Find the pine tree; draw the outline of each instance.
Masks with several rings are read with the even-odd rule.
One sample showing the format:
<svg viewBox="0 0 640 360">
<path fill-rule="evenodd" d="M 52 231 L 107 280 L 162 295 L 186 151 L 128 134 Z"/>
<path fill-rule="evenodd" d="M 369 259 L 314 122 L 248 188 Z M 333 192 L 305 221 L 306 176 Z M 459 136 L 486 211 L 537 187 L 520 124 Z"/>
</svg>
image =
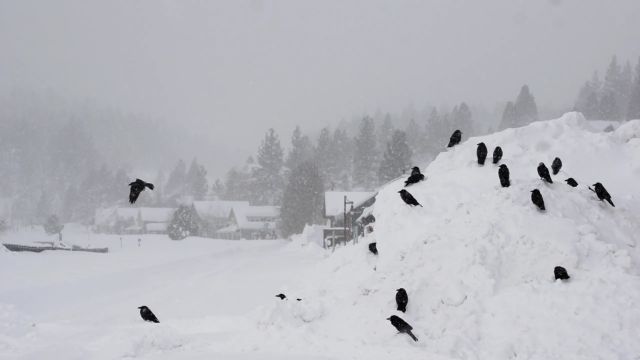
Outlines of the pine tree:
<svg viewBox="0 0 640 360">
<path fill-rule="evenodd" d="M 424 154 L 425 150 L 425 136 L 421 128 L 413 118 L 408 123 L 404 132 L 406 135 L 406 141 L 410 148 L 413 154 Z M 391 139 L 387 141 L 379 144 L 384 144 L 388 149 L 388 144 Z M 392 137 L 397 134 L 395 130 L 392 134 Z"/>
<path fill-rule="evenodd" d="M 190 206 L 182 205 L 177 208 L 168 226 L 168 236 L 173 240 L 182 240 L 189 236 L 197 236 L 198 234 L 200 221 L 193 205 Z"/>
<path fill-rule="evenodd" d="M 283 186 L 282 184 L 283 152 L 278 136 L 273 129 L 269 129 L 265 136 L 259 149 L 257 159 L 258 167 L 252 171 L 253 185 L 257 193 L 254 201 L 258 204 L 274 205 L 279 203 L 281 199 Z"/>
<path fill-rule="evenodd" d="M 586 82 L 581 89 L 575 104 L 575 109 L 581 112 L 588 119 L 596 119 L 600 117 L 599 100 L 598 95 L 600 92 L 601 83 L 596 72 L 594 72 L 591 80 Z"/>
<path fill-rule="evenodd" d="M 629 103 L 633 86 L 633 72 L 630 63 L 627 61 L 620 75 L 619 81 L 617 86 L 619 109 L 618 111 L 621 119 L 626 119 L 626 115 L 629 105 Z"/>
<path fill-rule="evenodd" d="M 347 134 L 345 130 L 341 129 L 336 129 L 333 134 L 330 160 L 331 158 L 331 179 L 329 182 L 329 189 L 337 189 L 335 188 L 346 190 L 351 189 L 353 181 L 353 168 L 354 150 L 355 146 L 353 141 Z"/>
<path fill-rule="evenodd" d="M 204 200 L 208 190 L 208 185 L 206 177 L 207 172 L 203 165 L 198 164 L 196 159 L 194 158 L 191 164 L 188 172 L 186 176 L 186 183 L 189 195 L 193 197 L 194 200 Z"/>
<path fill-rule="evenodd" d="M 452 112 L 453 122 L 453 128 L 461 130 L 464 134 L 470 135 L 473 133 L 472 118 L 471 110 L 465 102 L 462 102 L 459 106 L 454 108 Z"/>
<path fill-rule="evenodd" d="M 318 224 L 322 223 L 322 209 L 324 192 L 323 181 L 320 176 L 317 167 L 311 162 L 304 162 L 291 172 L 289 178 L 283 197 L 281 211 L 281 231 L 284 236 L 289 236 L 303 231 L 305 224 Z"/>
<path fill-rule="evenodd" d="M 628 120 L 635 119 L 640 119 L 640 57 L 637 64 L 635 68 L 635 75 L 630 94 L 628 107 L 626 117 Z"/>
<path fill-rule="evenodd" d="M 224 197 L 225 191 L 225 187 L 222 181 L 218 178 L 214 182 L 211 186 L 211 193 L 214 199 L 217 200 L 222 200 Z"/>
<path fill-rule="evenodd" d="M 619 108 L 619 104 L 616 100 L 616 95 L 614 91 L 610 89 L 604 89 L 602 97 L 599 106 L 602 119 L 609 120 L 620 120 Z"/>
<path fill-rule="evenodd" d="M 170 197 L 176 197 L 184 194 L 185 187 L 186 181 L 186 165 L 184 161 L 180 159 L 172 171 L 169 175 L 167 182 L 165 186 L 165 196 Z"/>
<path fill-rule="evenodd" d="M 505 105 L 505 108 L 503 112 L 500 128 L 503 129 L 516 127 L 516 116 L 515 112 L 514 103 L 510 101 Z"/>
<path fill-rule="evenodd" d="M 49 216 L 46 222 L 43 226 L 43 227 L 45 231 L 48 235 L 60 234 L 64 227 L 64 225 L 60 223 L 59 219 L 56 215 L 52 215 L 50 216 Z"/>
<path fill-rule="evenodd" d="M 397 130 L 393 133 L 392 138 L 388 143 L 378 173 L 379 182 L 384 183 L 393 179 L 403 174 L 410 167 L 412 152 L 407 142 L 407 137 L 405 132 Z"/>
<path fill-rule="evenodd" d="M 372 189 L 376 184 L 375 170 L 377 167 L 377 153 L 375 133 L 375 126 L 372 119 L 368 117 L 362 119 L 359 133 L 355 141 L 354 166 L 353 180 L 355 184 L 366 189 Z"/>
<path fill-rule="evenodd" d="M 523 126 L 528 124 L 539 120 L 538 112 L 536 102 L 527 85 L 523 85 L 517 98 L 514 104 L 515 126 Z"/>
<path fill-rule="evenodd" d="M 332 143 L 331 134 L 329 128 L 326 127 L 321 130 L 317 140 L 316 150 L 314 156 L 314 161 L 323 180 L 327 182 L 330 182 L 335 169 L 336 160 L 332 158 Z"/>
<path fill-rule="evenodd" d="M 388 113 L 386 113 L 383 120 L 381 125 L 378 129 L 377 136 L 377 144 L 386 144 L 390 140 L 394 130 L 394 127 L 391 119 L 391 115 Z"/>
<path fill-rule="evenodd" d="M 291 142 L 292 146 L 289 153 L 287 157 L 286 164 L 289 169 L 293 169 L 297 167 L 300 163 L 310 160 L 313 156 L 313 147 L 310 140 L 308 136 L 302 134 L 300 127 L 296 126 L 292 135 Z"/>
</svg>

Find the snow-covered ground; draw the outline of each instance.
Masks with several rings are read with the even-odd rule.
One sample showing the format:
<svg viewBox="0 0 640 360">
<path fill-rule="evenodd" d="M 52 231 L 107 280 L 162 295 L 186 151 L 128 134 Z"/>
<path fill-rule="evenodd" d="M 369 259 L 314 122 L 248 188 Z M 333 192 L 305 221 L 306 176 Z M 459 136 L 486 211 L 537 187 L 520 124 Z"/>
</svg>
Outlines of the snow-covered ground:
<svg viewBox="0 0 640 360">
<path fill-rule="evenodd" d="M 21 254 L 0 252 L 0 358 L 53 359 L 593 359 L 640 359 L 640 250 L 637 245 L 640 223 L 640 121 L 627 122 L 608 134 L 592 129 L 579 114 L 571 113 L 557 119 L 468 140 L 438 156 L 424 171 L 427 180 L 408 189 L 425 207 L 410 208 L 399 199 L 400 180 L 381 189 L 374 209 L 375 231 L 356 245 L 347 245 L 330 254 L 299 237 L 292 241 L 224 241 L 192 238 L 175 243 L 162 236 L 147 236 L 138 249 L 135 237 L 126 237 L 121 249 L 118 237 L 88 234 L 80 229 L 68 229 L 67 240 L 81 245 L 110 246 L 110 254 L 66 253 Z M 490 153 L 497 144 L 505 150 L 502 162 L 510 167 L 512 187 L 500 188 L 495 164 L 476 165 L 475 158 L 476 143 L 485 141 Z M 558 155 L 565 165 L 552 184 L 545 184 L 537 177 L 536 166 L 541 161 L 549 164 Z M 419 343 L 397 332 L 385 319 L 395 313 L 413 325 Z M 597 200 L 585 186 L 600 181 L 612 195 L 616 208 Z M 395 289 L 402 287 L 409 293 L 408 311 L 398 314 L 395 310 Z M 159 317 L 161 324 L 143 323 L 135 307 L 147 304 Z M 542 214 L 530 203 L 530 189 L 540 188 L 548 209 Z M 553 267 L 563 265 L 572 277 L 568 282 L 553 281 Z M 1 240 L 25 241 L 31 234 L 5 234 Z M 280 291 L 303 301 L 279 301 L 273 296 Z M 379 256 L 370 255 L 366 244 L 377 240 Z M 573 176 L 581 185 L 572 189 L 561 180 Z"/>
</svg>

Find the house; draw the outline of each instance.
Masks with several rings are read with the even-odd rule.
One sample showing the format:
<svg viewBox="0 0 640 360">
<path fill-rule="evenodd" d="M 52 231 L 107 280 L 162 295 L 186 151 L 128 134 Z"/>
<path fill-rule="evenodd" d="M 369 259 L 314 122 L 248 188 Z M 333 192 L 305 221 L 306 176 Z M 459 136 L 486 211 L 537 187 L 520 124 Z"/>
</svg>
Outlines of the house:
<svg viewBox="0 0 640 360">
<path fill-rule="evenodd" d="M 364 227 L 374 221 L 371 214 L 366 214 L 367 221 L 361 221 L 363 213 L 366 209 L 370 209 L 375 201 L 376 192 L 353 192 L 331 191 L 325 192 L 324 201 L 324 216 L 327 221 L 326 225 L 327 227 L 324 232 L 325 244 L 328 242 L 332 245 L 334 241 L 344 241 L 345 235 L 345 216 L 347 221 L 346 228 L 347 232 L 346 236 L 347 240 L 355 238 L 364 232 Z"/>
<path fill-rule="evenodd" d="M 220 229 L 230 225 L 230 218 L 231 210 L 235 207 L 248 207 L 250 202 L 244 201 L 194 201 L 193 205 L 201 221 L 200 235 L 206 237 L 216 237 L 216 232 Z"/>
<path fill-rule="evenodd" d="M 273 239 L 277 237 L 277 231 L 276 233 L 277 224 L 280 218 L 280 207 L 276 206 L 260 206 L 241 205 L 233 207 L 229 215 L 229 225 L 221 229 L 216 232 L 216 237 L 223 239 Z"/>
<path fill-rule="evenodd" d="M 137 208 L 133 207 L 129 208 L 120 208 L 115 208 L 97 209 L 94 218 L 94 231 L 105 233 L 128 234 L 136 234 L 153 233 L 162 234 L 166 233 L 167 226 L 176 209 L 172 208 L 157 208 L 143 207 Z"/>
</svg>

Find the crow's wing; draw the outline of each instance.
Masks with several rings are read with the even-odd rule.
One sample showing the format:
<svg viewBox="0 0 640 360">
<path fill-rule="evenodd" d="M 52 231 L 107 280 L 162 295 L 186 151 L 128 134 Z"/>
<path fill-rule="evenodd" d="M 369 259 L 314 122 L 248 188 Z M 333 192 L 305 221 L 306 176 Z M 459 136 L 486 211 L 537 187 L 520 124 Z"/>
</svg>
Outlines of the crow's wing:
<svg viewBox="0 0 640 360">
<path fill-rule="evenodd" d="M 145 183 L 145 186 L 149 188 L 150 190 L 154 190 L 154 185 L 151 183 Z"/>
<path fill-rule="evenodd" d="M 138 186 L 136 185 L 138 184 L 133 184 L 132 186 L 131 184 L 129 199 L 130 203 L 133 204 L 135 203 L 140 193 L 142 188 Z"/>
</svg>

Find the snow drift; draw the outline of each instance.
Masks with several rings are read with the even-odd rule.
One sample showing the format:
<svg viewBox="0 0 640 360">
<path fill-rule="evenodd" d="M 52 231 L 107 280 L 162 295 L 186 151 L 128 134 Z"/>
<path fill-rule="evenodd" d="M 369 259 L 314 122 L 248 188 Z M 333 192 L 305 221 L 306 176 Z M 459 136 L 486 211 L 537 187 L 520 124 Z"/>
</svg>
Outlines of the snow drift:
<svg viewBox="0 0 640 360">
<path fill-rule="evenodd" d="M 316 275 L 306 286 L 296 290 L 304 299 L 302 303 L 275 306 L 259 320 L 260 329 L 269 326 L 270 347 L 344 358 L 348 354 L 353 358 L 508 359 L 631 359 L 640 356 L 640 256 L 636 240 L 640 231 L 640 121 L 627 122 L 611 133 L 594 131 L 579 113 L 567 113 L 561 118 L 471 139 L 439 155 L 424 171 L 426 181 L 407 188 L 425 208 L 405 206 L 397 192 L 404 186 L 402 179 L 380 190 L 374 210 L 376 230 L 355 246 L 342 247 L 317 267 Z M 511 188 L 500 188 L 496 164 L 478 165 L 475 158 L 476 144 L 483 141 L 489 149 L 489 155 L 498 144 L 504 151 L 503 162 L 511 171 Z M 565 165 L 550 185 L 543 182 L 535 172 L 539 161 L 549 165 L 557 155 Z M 410 323 L 420 341 L 414 344 L 406 335 L 398 334 L 385 318 L 395 313 Z M 601 181 L 611 194 L 616 208 L 602 202 L 586 187 Z M 396 313 L 394 291 L 402 286 L 410 294 L 407 313 Z M 539 212 L 530 201 L 530 190 L 539 188 L 547 204 L 547 212 Z M 553 270 L 556 265 L 564 266 L 572 277 L 568 282 L 554 281 Z M 367 244 L 376 240 L 380 256 L 369 254 Z M 568 176 L 576 179 L 580 185 L 574 189 L 563 182 Z M 290 306 L 309 308 L 310 317 L 298 308 L 292 316 Z"/>
</svg>

